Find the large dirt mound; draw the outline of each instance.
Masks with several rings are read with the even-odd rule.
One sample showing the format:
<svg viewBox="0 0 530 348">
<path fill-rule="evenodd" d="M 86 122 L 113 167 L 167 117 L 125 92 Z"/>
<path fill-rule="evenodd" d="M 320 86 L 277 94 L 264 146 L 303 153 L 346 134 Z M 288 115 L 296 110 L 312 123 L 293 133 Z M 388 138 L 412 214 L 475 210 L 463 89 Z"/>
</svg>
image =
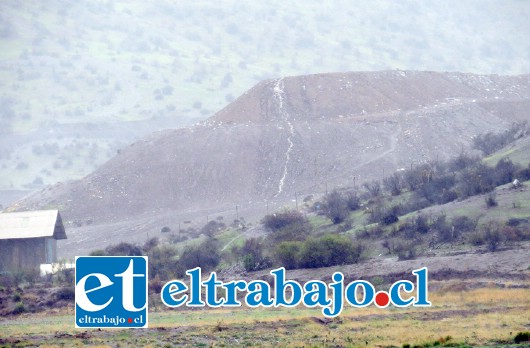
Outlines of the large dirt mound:
<svg viewBox="0 0 530 348">
<path fill-rule="evenodd" d="M 82 240 L 92 247 L 96 241 L 114 242 L 121 239 L 134 240 L 135 236 L 145 237 L 147 232 L 157 231 L 165 224 L 201 217 L 201 222 L 205 215 L 232 211 L 237 203 L 240 212 L 265 214 L 265 202 L 273 207 L 306 195 L 325 191 L 327 186 L 359 184 L 368 179 L 377 178 L 396 170 L 436 158 L 444 159 L 469 148 L 473 136 L 489 131 L 501 131 L 516 121 L 530 120 L 530 75 L 514 76 L 489 76 L 455 73 L 390 71 L 386 72 L 340 73 L 290 77 L 261 82 L 211 118 L 192 127 L 160 132 L 131 145 L 93 173 L 82 180 L 51 187 L 18 203 L 16 209 L 34 208 L 54 206 L 60 208 L 65 221 L 86 225 L 80 229 L 70 228 L 72 242 Z"/>
</svg>

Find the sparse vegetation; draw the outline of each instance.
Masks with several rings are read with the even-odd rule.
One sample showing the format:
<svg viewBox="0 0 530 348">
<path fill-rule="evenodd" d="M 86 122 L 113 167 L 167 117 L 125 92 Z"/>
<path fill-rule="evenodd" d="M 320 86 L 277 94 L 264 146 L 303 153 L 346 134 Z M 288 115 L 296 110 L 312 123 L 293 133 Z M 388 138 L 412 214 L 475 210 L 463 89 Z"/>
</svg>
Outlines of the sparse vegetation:
<svg viewBox="0 0 530 348">
<path fill-rule="evenodd" d="M 489 155 L 505 146 L 509 143 L 514 141 L 519 134 L 519 136 L 524 132 L 522 132 L 527 126 L 525 122 L 521 123 L 514 123 L 510 128 L 505 131 L 501 133 L 496 133 L 490 132 L 476 136 L 473 140 L 473 146 L 477 149 L 481 150 L 485 155 Z"/>
<path fill-rule="evenodd" d="M 349 215 L 350 210 L 348 205 L 348 201 L 339 191 L 335 190 L 323 197 L 324 202 L 323 207 L 324 214 L 335 224 L 338 224 L 343 222 Z"/>
</svg>

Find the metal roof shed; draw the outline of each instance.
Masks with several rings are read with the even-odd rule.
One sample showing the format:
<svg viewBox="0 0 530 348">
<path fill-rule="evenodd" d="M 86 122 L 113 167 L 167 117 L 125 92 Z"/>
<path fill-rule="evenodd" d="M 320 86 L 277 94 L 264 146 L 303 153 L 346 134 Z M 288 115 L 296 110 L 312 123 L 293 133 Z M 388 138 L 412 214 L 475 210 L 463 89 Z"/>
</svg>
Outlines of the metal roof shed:
<svg viewBox="0 0 530 348">
<path fill-rule="evenodd" d="M 31 211 L 11 213 L 0 213 L 0 271 L 11 271 L 23 269 L 38 269 L 41 263 L 52 263 L 57 261 L 56 242 L 61 239 L 66 239 L 66 235 L 62 220 L 58 210 L 45 210 L 41 211 Z"/>
</svg>

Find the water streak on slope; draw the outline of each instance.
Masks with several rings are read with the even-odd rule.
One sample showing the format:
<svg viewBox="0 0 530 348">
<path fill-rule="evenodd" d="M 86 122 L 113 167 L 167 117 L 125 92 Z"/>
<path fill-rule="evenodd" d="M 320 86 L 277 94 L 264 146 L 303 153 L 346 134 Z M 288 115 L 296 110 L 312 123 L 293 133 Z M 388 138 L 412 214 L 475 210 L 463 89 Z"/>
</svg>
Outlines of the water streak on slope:
<svg viewBox="0 0 530 348">
<path fill-rule="evenodd" d="M 278 192 L 273 196 L 276 197 L 282 193 L 284 184 L 288 173 L 288 166 L 290 159 L 290 153 L 294 145 L 291 138 L 293 137 L 294 133 L 294 129 L 293 125 L 289 120 L 289 114 L 284 108 L 283 102 L 284 98 L 284 86 L 283 77 L 277 80 L 273 90 L 273 99 L 277 102 L 278 106 L 278 113 L 280 117 L 288 126 L 289 134 L 287 138 L 288 144 L 289 144 L 285 154 L 285 161 L 284 165 L 283 174 L 279 182 L 278 187 Z"/>
</svg>

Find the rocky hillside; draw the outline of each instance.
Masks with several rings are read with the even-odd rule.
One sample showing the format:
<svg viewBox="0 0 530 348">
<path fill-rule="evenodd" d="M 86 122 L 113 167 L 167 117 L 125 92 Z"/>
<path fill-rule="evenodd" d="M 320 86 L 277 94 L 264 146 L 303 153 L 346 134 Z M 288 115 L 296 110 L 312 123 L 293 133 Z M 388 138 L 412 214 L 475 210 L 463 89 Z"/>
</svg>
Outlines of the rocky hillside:
<svg viewBox="0 0 530 348">
<path fill-rule="evenodd" d="M 83 240 L 93 244 L 146 238 L 146 234 L 159 233 L 162 226 L 193 220 L 204 223 L 206 216 L 244 217 L 261 216 L 268 210 L 339 185 L 360 185 L 363 181 L 384 176 L 394 171 L 436 158 L 444 159 L 469 149 L 473 136 L 490 131 L 502 131 L 516 121 L 530 120 L 530 75 L 508 76 L 402 71 L 343 73 L 289 77 L 261 82 L 206 121 L 190 127 L 156 133 L 129 146 L 93 173 L 79 181 L 57 184 L 18 203 L 13 209 L 58 207 L 65 220 L 70 222 L 70 244 Z"/>
<path fill-rule="evenodd" d="M 14 197 L 62 181 L 82 178 L 104 163 L 129 143 L 154 131 L 191 125 L 210 116 L 259 81 L 280 76 L 355 70 L 372 71 L 392 68 L 508 74 L 528 73 L 530 44 L 528 39 L 530 8 L 525 1 L 486 1 L 400 2 L 381 0 L 354 3 L 341 0 L 297 3 L 275 0 L 263 2 L 219 1 L 182 1 L 160 0 L 154 3 L 137 0 L 94 0 L 70 2 L 51 0 L 43 2 L 3 0 L 0 6 L 0 205 L 7 206 Z"/>
</svg>

